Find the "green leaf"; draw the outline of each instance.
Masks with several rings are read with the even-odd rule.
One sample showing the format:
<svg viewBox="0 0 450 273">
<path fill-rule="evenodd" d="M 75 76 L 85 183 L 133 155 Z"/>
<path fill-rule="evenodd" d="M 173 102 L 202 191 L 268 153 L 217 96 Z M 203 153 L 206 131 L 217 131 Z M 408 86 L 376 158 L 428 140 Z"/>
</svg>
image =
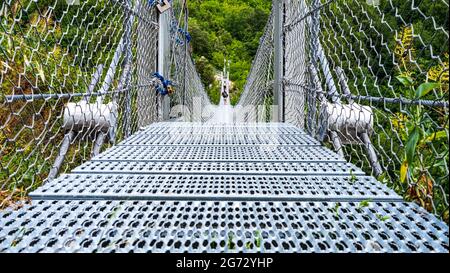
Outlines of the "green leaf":
<svg viewBox="0 0 450 273">
<path fill-rule="evenodd" d="M 418 141 L 420 136 L 419 131 L 417 127 L 415 127 L 409 136 L 406 145 L 406 153 L 407 161 L 409 165 L 412 165 L 415 152 Z"/>
<path fill-rule="evenodd" d="M 356 182 L 357 181 L 357 177 L 354 175 L 353 170 L 350 170 L 350 183 L 352 184 Z"/>
<path fill-rule="evenodd" d="M 436 167 L 446 167 L 447 165 L 445 161 L 439 161 L 441 162 L 437 162 L 430 167 L 434 167 L 432 168 Z M 438 158 L 441 156 L 437 155 L 436 158 Z"/>
<path fill-rule="evenodd" d="M 410 87 L 413 83 L 413 79 L 410 77 L 405 75 L 401 75 L 396 77 L 405 87 Z"/>
<path fill-rule="evenodd" d="M 383 216 L 379 214 L 376 214 L 376 217 L 380 220 L 384 222 L 385 221 L 389 219 L 391 217 L 387 216 Z"/>
<path fill-rule="evenodd" d="M 246 245 L 246 249 L 251 250 L 253 248 L 253 244 L 251 242 L 247 242 Z"/>
<path fill-rule="evenodd" d="M 259 231 L 255 231 L 255 235 L 256 237 L 255 241 L 255 245 L 258 249 L 261 245 L 261 239 L 262 239 Z"/>
<path fill-rule="evenodd" d="M 401 166 L 400 171 L 400 179 L 402 183 L 404 183 L 406 179 L 408 168 L 408 162 L 406 161 L 404 161 Z"/>
<path fill-rule="evenodd" d="M 45 83 L 46 79 L 45 80 L 45 75 L 41 64 L 37 63 L 37 66 L 38 74 L 40 77 L 43 83 Z"/>
<path fill-rule="evenodd" d="M 448 137 L 447 136 L 447 132 L 444 130 L 436 132 L 435 132 L 426 137 L 424 140 L 425 143 L 430 142 L 437 140 Z"/>
<path fill-rule="evenodd" d="M 33 182 L 33 179 L 34 177 L 31 173 L 27 172 L 23 175 L 23 181 L 29 183 L 29 182 Z"/>
<path fill-rule="evenodd" d="M 372 201 L 369 199 L 368 200 L 364 200 L 359 203 L 359 208 L 361 208 L 368 207 L 370 202 Z"/>
<path fill-rule="evenodd" d="M 30 64 L 30 62 L 25 54 L 24 54 L 23 58 L 24 56 L 24 60 L 25 66 L 29 66 Z"/>
<path fill-rule="evenodd" d="M 229 233 L 228 238 L 228 248 L 230 249 L 234 249 L 235 247 L 235 243 L 233 241 L 233 237 L 232 233 Z"/>
<path fill-rule="evenodd" d="M 333 209 L 336 217 L 339 218 L 339 212 L 340 204 L 338 203 L 336 203 Z"/>
<path fill-rule="evenodd" d="M 424 96 L 430 92 L 432 90 L 439 87 L 440 85 L 439 83 L 427 82 L 428 83 L 423 83 L 417 88 L 416 93 L 416 99 L 418 99 Z"/>
</svg>

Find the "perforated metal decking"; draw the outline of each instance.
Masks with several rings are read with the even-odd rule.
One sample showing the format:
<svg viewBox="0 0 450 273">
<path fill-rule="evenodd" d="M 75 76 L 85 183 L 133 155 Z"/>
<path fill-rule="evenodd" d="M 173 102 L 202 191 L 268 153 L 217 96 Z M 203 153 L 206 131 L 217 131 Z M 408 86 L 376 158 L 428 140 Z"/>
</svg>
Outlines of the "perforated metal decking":
<svg viewBox="0 0 450 273">
<path fill-rule="evenodd" d="M 320 144 L 297 128 L 284 124 L 243 124 L 239 125 L 219 124 L 159 123 L 149 127 L 76 169 L 70 174 L 65 174 L 39 188 L 31 194 L 33 202 L 16 211 L 8 210 L 0 213 L 0 252 L 224 252 L 449 252 L 448 226 L 415 204 L 405 202 L 394 192 Z"/>
</svg>

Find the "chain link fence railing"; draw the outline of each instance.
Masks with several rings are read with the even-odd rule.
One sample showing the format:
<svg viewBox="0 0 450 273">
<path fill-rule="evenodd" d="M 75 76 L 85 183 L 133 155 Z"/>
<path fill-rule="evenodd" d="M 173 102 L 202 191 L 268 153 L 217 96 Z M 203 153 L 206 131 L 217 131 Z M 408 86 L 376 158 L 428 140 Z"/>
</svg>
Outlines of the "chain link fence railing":
<svg viewBox="0 0 450 273">
<path fill-rule="evenodd" d="M 170 48 L 162 58 L 165 66 L 173 70 L 165 74 L 172 76 L 176 91 L 172 96 L 172 105 L 184 102 L 179 97 L 184 95 L 186 108 L 193 113 L 192 96 L 202 97 L 204 107 L 209 103 L 187 49 L 183 44 L 188 44 L 188 33 L 178 21 L 182 1 L 167 1 L 173 9 L 160 9 L 166 4 L 159 1 L 133 0 L 72 1 L 60 0 L 5 0 L 0 3 L 0 170 L 0 207 L 14 206 L 17 201 L 26 199 L 27 193 L 61 173 L 67 172 L 109 147 L 133 134 L 140 128 L 163 119 L 164 96 L 159 91 L 168 89 L 153 74 L 158 71 L 160 14 L 166 14 L 169 24 L 177 27 L 169 30 L 166 47 Z M 187 92 L 180 85 L 180 81 L 185 84 Z"/>
<path fill-rule="evenodd" d="M 273 90 L 274 68 L 274 15 L 272 11 L 265 29 L 264 33 L 260 39 L 260 43 L 249 73 L 244 89 L 237 105 L 237 112 L 242 120 L 247 122 L 259 120 L 260 121 L 268 121 L 273 115 L 273 109 L 268 109 L 273 103 Z"/>
<path fill-rule="evenodd" d="M 190 44 L 191 38 L 189 31 L 188 19 L 189 15 L 188 10 L 187 1 L 172 1 L 173 12 L 171 13 L 168 27 L 169 31 L 170 57 L 170 61 L 167 68 L 170 78 L 173 82 L 176 90 L 171 98 L 171 111 L 170 116 L 175 118 L 182 116 L 182 120 L 187 121 L 206 121 L 213 115 L 213 108 L 209 96 L 208 96 L 197 71 L 192 56 L 192 48 Z"/>
<path fill-rule="evenodd" d="M 388 1 L 334 0 L 275 0 L 273 13 L 279 12 L 280 23 L 273 26 L 272 19 L 263 37 L 268 41 L 279 38 L 280 50 L 262 43 L 255 60 L 240 105 L 261 105 L 267 97 L 276 98 L 281 93 L 282 99 L 277 104 L 281 109 L 277 118 L 297 125 L 329 146 L 347 159 L 403 195 L 406 200 L 417 202 L 430 211 L 449 222 L 449 177 L 448 164 L 449 144 L 448 95 L 449 89 L 448 44 L 449 34 L 448 1 L 418 1 L 392 0 Z M 258 84 L 269 82 L 257 80 L 266 73 L 273 75 L 282 74 L 274 79 L 273 86 L 282 85 L 280 90 L 264 92 Z M 268 56 L 275 56 L 272 61 L 281 63 L 280 68 L 269 64 Z"/>
</svg>

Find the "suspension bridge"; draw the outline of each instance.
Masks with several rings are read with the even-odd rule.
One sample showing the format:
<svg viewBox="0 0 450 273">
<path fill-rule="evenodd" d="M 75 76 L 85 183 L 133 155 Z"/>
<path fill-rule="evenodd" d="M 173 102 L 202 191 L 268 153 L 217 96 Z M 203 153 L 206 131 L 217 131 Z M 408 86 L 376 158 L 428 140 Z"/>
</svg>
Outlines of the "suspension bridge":
<svg viewBox="0 0 450 273">
<path fill-rule="evenodd" d="M 448 137 L 448 106 L 443 85 L 431 84 L 430 72 L 413 59 L 432 55 L 435 70 L 446 62 L 438 47 L 409 28 L 408 19 L 392 2 L 380 7 L 361 1 L 275 0 L 241 98 L 235 108 L 223 97 L 219 106 L 211 104 L 191 57 L 187 7 L 184 1 L 151 1 L 113 0 L 102 3 L 86 1 L 76 6 L 66 5 L 44 6 L 32 1 L 27 5 L 9 0 L 2 2 L 1 75 L 2 90 L 1 149 L 1 189 L 10 205 L 0 211 L 0 252 L 449 252 L 448 219 L 448 140 L 434 147 L 432 141 Z M 403 64 L 409 60 L 430 81 L 419 88 L 421 95 L 410 97 L 400 94 L 394 81 L 396 68 L 403 65 L 396 59 L 400 49 Z M 433 25 L 434 38 L 448 41 L 448 28 L 413 3 L 410 12 Z M 427 122 L 403 130 L 398 114 L 428 117 Z M 402 34 L 408 31 L 422 44 L 413 55 Z M 383 35 L 385 29 L 396 29 L 395 49 L 390 49 Z M 31 198 L 12 202 L 20 193 Z M 418 127 L 426 131 L 412 140 Z M 397 22 L 381 20 L 390 14 Z M 434 159 L 426 166 L 427 155 Z M 74 26 L 83 32 L 70 32 Z M 365 25 L 367 32 L 358 33 Z"/>
</svg>

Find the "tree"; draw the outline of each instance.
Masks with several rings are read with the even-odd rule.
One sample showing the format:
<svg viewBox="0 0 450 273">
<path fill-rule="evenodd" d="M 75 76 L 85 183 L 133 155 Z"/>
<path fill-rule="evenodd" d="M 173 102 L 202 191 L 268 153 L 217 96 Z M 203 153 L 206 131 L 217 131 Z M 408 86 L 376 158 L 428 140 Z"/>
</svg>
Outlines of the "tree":
<svg viewBox="0 0 450 273">
<path fill-rule="evenodd" d="M 244 86 L 253 58 L 256 53 L 261 35 L 269 15 L 271 6 L 271 1 L 265 0 L 252 0 L 248 1 L 240 0 L 191 0 L 189 5 L 190 9 L 190 31 L 192 38 L 193 54 L 203 82 L 213 102 L 217 92 L 213 90 L 218 84 L 214 79 L 214 70 L 222 70 L 224 58 L 231 60 L 231 73 L 230 78 L 234 85 L 234 91 L 232 95 L 232 102 L 237 102 L 240 94 Z"/>
</svg>

